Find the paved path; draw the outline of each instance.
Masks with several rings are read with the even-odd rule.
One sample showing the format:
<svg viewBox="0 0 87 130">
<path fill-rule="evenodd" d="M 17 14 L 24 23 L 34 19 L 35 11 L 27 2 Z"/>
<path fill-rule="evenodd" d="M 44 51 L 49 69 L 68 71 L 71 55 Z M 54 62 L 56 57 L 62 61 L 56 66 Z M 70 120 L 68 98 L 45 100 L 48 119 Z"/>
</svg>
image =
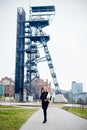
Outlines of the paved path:
<svg viewBox="0 0 87 130">
<path fill-rule="evenodd" d="M 28 119 L 28 121 L 19 129 L 22 130 L 87 130 L 87 120 L 84 119 L 77 116 L 75 116 L 75 115 L 65 111 L 65 110 L 60 109 L 56 107 L 49 107 L 48 110 L 48 119 L 47 123 L 43 124 L 42 122 L 43 120 L 43 114 L 42 109 L 40 109 L 35 113 L 32 115 L 30 119 Z"/>
</svg>

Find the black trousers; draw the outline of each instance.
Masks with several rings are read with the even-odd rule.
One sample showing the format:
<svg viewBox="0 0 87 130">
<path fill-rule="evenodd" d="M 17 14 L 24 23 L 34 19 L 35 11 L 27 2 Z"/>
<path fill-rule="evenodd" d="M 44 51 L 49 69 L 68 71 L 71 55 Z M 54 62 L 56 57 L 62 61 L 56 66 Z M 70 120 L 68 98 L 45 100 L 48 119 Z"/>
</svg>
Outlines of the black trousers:
<svg viewBox="0 0 87 130">
<path fill-rule="evenodd" d="M 44 110 L 43 108 L 44 120 L 45 121 L 47 121 L 47 108 L 45 108 Z"/>
</svg>

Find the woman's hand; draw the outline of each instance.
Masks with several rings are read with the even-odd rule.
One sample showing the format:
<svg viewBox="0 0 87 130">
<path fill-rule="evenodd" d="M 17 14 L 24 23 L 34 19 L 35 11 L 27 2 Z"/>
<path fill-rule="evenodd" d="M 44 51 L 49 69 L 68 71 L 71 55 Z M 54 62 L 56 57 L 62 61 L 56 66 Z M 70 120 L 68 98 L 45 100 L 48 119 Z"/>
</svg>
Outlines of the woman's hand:
<svg viewBox="0 0 87 130">
<path fill-rule="evenodd" d="M 46 101 L 50 102 L 50 99 L 46 99 L 43 101 L 47 102 Z"/>
</svg>

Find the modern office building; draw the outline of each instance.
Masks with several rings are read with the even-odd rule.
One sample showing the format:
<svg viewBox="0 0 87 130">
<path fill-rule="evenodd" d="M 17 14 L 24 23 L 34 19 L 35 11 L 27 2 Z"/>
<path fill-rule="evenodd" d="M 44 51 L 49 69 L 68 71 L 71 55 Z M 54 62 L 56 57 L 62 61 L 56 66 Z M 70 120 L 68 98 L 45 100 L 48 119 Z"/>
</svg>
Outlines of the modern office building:
<svg viewBox="0 0 87 130">
<path fill-rule="evenodd" d="M 83 92 L 83 83 L 77 83 L 76 81 L 72 81 L 71 90 L 72 94 L 78 94 Z"/>
<path fill-rule="evenodd" d="M 85 105 L 87 101 L 87 92 L 83 92 L 83 83 L 77 83 L 76 81 L 72 81 L 71 87 L 71 91 L 69 95 L 69 102 L 72 103 L 80 103 L 81 100 Z"/>
</svg>

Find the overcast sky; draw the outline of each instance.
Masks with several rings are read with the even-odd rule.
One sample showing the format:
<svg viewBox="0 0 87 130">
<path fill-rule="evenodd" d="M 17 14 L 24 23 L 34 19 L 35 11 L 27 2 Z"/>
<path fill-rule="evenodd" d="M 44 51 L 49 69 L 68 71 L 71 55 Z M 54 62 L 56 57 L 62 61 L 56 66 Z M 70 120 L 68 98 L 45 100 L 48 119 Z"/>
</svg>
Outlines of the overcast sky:
<svg viewBox="0 0 87 130">
<path fill-rule="evenodd" d="M 41 4 L 44 5 L 50 5 L 54 4 L 56 9 L 55 16 L 53 20 L 48 28 L 46 33 L 51 35 L 50 36 L 50 40 L 48 43 L 49 50 L 52 58 L 52 60 L 57 77 L 60 88 L 63 89 L 70 90 L 72 81 L 81 82 L 83 83 L 84 89 L 86 92 L 87 90 L 87 58 L 86 60 L 87 52 L 87 0 L 45 0 L 45 3 L 44 0 L 30 0 L 30 5 L 36 5 L 36 6 Z M 27 17 L 28 17 L 29 6 L 29 0 L 0 0 L 0 79 L 5 76 L 11 77 L 14 78 L 15 70 L 15 65 L 16 39 L 16 35 L 17 7 L 22 7 L 25 9 Z M 38 67 L 40 75 L 44 80 L 49 79 L 49 83 L 51 81 L 52 83 L 52 79 L 50 75 L 50 71 L 48 67 L 47 62 L 41 62 L 43 63 L 39 63 Z"/>
</svg>

